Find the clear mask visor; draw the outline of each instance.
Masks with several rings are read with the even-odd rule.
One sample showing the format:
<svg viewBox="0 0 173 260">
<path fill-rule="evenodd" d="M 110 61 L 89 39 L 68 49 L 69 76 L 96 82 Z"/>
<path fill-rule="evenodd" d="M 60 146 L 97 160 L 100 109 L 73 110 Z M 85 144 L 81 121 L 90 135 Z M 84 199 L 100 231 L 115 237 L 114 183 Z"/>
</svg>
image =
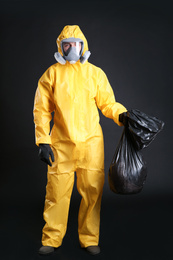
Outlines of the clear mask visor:
<svg viewBox="0 0 173 260">
<path fill-rule="evenodd" d="M 62 45 L 64 54 L 67 56 L 71 50 L 72 47 L 73 49 L 73 51 L 78 55 L 79 55 L 82 47 L 80 42 L 63 42 L 63 43 Z"/>
</svg>

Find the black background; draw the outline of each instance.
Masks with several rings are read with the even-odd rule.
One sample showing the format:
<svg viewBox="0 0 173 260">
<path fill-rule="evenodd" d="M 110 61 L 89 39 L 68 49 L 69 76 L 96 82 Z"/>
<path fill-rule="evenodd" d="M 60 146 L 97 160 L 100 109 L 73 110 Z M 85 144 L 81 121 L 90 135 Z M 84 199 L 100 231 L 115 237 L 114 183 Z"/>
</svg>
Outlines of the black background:
<svg viewBox="0 0 173 260">
<path fill-rule="evenodd" d="M 173 177 L 172 168 L 172 93 L 173 78 L 172 74 L 173 64 L 173 10 L 172 1 L 86 1 L 7 1 L 0 1 L 0 14 L 1 36 L 0 44 L 1 78 L 1 173 L 0 190 L 1 196 L 0 213 L 0 258 L 4 260 L 11 259 L 42 259 L 36 253 L 41 244 L 41 230 L 44 223 L 42 217 L 44 202 L 46 179 L 46 166 L 38 158 L 38 149 L 35 144 L 33 117 L 32 113 L 35 92 L 38 80 L 47 68 L 56 62 L 53 56 L 57 50 L 56 39 L 65 25 L 78 24 L 88 40 L 90 50 L 92 54 L 89 61 L 104 70 L 115 92 L 116 100 L 128 108 L 136 108 L 150 115 L 156 116 L 165 122 L 165 127 L 149 147 L 142 151 L 148 166 L 148 177 L 142 192 L 137 195 L 125 196 L 113 194 L 109 189 L 108 180 L 108 169 L 123 128 L 118 127 L 113 121 L 100 115 L 105 141 L 105 183 L 102 203 L 100 245 L 103 253 L 95 259 L 148 259 L 172 259 L 173 255 L 172 250 L 173 237 L 172 220 L 173 215 L 172 208 L 173 193 L 172 188 Z M 89 259 L 90 257 L 79 247 L 77 231 L 77 215 L 80 198 L 74 185 L 70 211 L 68 227 L 63 246 L 47 259 Z"/>
</svg>

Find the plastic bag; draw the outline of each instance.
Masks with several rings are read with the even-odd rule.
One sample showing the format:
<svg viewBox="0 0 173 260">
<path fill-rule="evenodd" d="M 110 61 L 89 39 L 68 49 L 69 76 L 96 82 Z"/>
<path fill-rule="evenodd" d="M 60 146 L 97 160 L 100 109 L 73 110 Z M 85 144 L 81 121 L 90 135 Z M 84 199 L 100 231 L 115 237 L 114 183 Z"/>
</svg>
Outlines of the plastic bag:
<svg viewBox="0 0 173 260">
<path fill-rule="evenodd" d="M 141 191 L 145 182 L 147 175 L 147 169 L 146 164 L 143 159 L 141 153 L 135 148 L 132 140 L 128 130 L 127 128 L 124 128 L 122 135 L 115 153 L 111 164 L 109 169 L 109 173 L 108 177 L 109 183 L 110 188 L 113 192 L 121 194 L 132 194 L 137 193 Z"/>
<path fill-rule="evenodd" d="M 126 118 L 126 126 L 128 129 L 130 133 L 135 145 L 138 150 L 142 149 L 146 147 L 153 141 L 156 136 L 162 129 L 164 125 L 164 122 L 155 117 L 151 116 L 148 115 L 138 110 L 133 109 L 128 111 L 125 116 Z"/>
<path fill-rule="evenodd" d="M 124 126 L 124 130 L 110 166 L 109 171 L 108 179 L 110 188 L 113 192 L 121 194 L 132 194 L 137 193 L 141 191 L 145 182 L 147 175 L 147 169 L 146 164 L 143 159 L 142 154 L 138 151 L 146 147 L 153 141 L 156 136 L 162 129 L 164 125 L 164 122 L 155 117 L 150 116 L 138 110 L 134 109 L 124 113 L 123 122 Z"/>
</svg>

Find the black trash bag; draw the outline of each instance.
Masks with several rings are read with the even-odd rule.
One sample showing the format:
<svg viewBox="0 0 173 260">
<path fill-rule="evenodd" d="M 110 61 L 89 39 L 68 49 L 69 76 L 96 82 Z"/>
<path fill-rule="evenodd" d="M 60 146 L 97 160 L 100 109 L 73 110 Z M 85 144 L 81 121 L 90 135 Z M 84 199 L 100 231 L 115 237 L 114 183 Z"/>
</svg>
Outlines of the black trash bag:
<svg viewBox="0 0 173 260">
<path fill-rule="evenodd" d="M 155 117 L 151 116 L 148 115 L 138 110 L 134 109 L 133 109 L 124 114 L 125 115 L 126 127 L 128 127 L 128 129 L 130 133 L 135 145 L 138 150 L 140 150 L 146 147 L 153 141 L 156 136 L 162 129 L 164 125 L 164 122 Z"/>
<path fill-rule="evenodd" d="M 111 164 L 109 170 L 108 178 L 109 182 L 109 186 L 112 191 L 119 194 L 132 194 L 139 193 L 142 189 L 146 179 L 147 175 L 147 169 L 146 164 L 143 159 L 141 154 L 134 146 L 133 140 L 131 139 L 131 135 L 126 127 L 124 127 L 124 131 L 123 132 L 115 153 Z"/>
</svg>

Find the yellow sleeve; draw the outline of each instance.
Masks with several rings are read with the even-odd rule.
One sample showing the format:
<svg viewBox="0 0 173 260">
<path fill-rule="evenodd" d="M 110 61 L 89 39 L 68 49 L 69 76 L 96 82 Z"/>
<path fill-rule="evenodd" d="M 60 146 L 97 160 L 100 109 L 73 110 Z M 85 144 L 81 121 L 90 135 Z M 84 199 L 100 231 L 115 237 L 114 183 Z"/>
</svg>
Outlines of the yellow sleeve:
<svg viewBox="0 0 173 260">
<path fill-rule="evenodd" d="M 100 70 L 99 79 L 99 81 L 97 87 L 96 103 L 98 107 L 105 116 L 109 118 L 115 120 L 113 121 L 120 126 L 124 125 L 119 121 L 119 114 L 120 114 L 127 111 L 127 109 L 121 104 L 117 102 L 116 102 L 114 94 L 106 75 L 105 74 L 102 70 Z"/>
<path fill-rule="evenodd" d="M 39 145 L 40 143 L 44 143 L 51 144 L 50 129 L 50 122 L 52 118 L 52 114 L 51 114 L 54 110 L 53 91 L 52 92 L 53 80 L 53 74 L 51 70 L 51 68 L 49 68 L 43 75 L 40 79 L 38 83 L 38 85 L 35 96 L 34 103 L 34 109 L 33 109 L 35 128 L 35 134 L 36 144 Z"/>
</svg>

